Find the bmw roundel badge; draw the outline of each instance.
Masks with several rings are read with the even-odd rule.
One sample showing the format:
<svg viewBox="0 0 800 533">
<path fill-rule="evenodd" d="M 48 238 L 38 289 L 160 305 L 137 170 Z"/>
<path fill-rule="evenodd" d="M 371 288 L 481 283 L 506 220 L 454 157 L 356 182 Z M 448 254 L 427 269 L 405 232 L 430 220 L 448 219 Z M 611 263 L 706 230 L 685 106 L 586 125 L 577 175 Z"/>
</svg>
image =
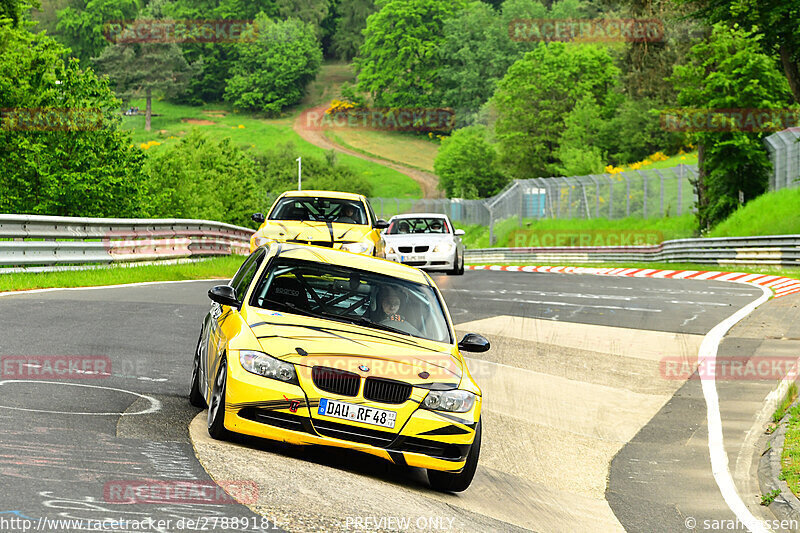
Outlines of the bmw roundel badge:
<svg viewBox="0 0 800 533">
<path fill-rule="evenodd" d="M 357 368 L 363 372 L 369 372 L 370 368 L 367 366 L 362 364 Z"/>
</svg>

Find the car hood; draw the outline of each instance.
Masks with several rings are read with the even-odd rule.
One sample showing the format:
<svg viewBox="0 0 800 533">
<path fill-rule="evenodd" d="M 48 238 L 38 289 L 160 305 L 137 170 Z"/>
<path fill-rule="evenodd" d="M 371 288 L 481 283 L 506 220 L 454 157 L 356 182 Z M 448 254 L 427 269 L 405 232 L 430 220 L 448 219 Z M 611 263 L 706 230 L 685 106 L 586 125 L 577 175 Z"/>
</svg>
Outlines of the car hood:
<svg viewBox="0 0 800 533">
<path fill-rule="evenodd" d="M 314 243 L 325 242 L 349 243 L 362 241 L 372 229 L 369 225 L 361 225 L 337 223 L 329 223 L 318 221 L 296 221 L 283 220 L 279 221 L 266 221 L 256 233 L 268 239 L 278 241 L 285 241 L 310 242 Z"/>
<path fill-rule="evenodd" d="M 263 351 L 282 360 L 307 367 L 322 366 L 345 370 L 363 375 L 399 380 L 417 386 L 435 389 L 454 388 L 461 382 L 463 363 L 456 347 L 450 344 L 431 341 L 371 328 L 340 322 L 275 312 L 264 311 L 256 313 L 257 318 L 249 320 L 251 329 L 260 342 Z"/>
<path fill-rule="evenodd" d="M 384 239 L 387 245 L 398 246 L 412 246 L 427 245 L 432 247 L 435 246 L 441 242 L 452 242 L 454 236 L 447 234 L 402 234 L 394 235 L 384 234 Z"/>
</svg>

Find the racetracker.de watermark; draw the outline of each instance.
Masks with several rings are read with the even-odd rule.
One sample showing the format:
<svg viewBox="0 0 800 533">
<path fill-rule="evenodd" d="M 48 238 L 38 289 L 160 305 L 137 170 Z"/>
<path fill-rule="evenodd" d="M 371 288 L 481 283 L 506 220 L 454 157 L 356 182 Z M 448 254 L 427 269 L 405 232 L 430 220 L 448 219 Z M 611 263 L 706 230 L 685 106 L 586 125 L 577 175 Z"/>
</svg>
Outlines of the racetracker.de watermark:
<svg viewBox="0 0 800 533">
<path fill-rule="evenodd" d="M 690 132 L 770 132 L 779 131 L 796 126 L 800 123 L 800 109 L 783 108 L 778 109 L 733 108 L 725 109 L 674 108 L 663 110 L 660 114 L 661 128 L 667 131 Z"/>
<path fill-rule="evenodd" d="M 796 374 L 798 357 L 723 356 L 718 356 L 713 359 L 703 359 L 698 362 L 680 356 L 662 358 L 659 362 L 659 371 L 662 378 L 667 380 L 708 379 L 714 379 L 718 381 L 776 381 L 781 380 L 787 376 Z"/>
<path fill-rule="evenodd" d="M 633 246 L 651 246 L 660 244 L 663 240 L 662 232 L 654 230 L 550 230 L 518 229 L 511 232 L 511 240 L 516 248 L 557 247 L 610 247 Z"/>
<path fill-rule="evenodd" d="M 424 531 L 445 531 L 454 529 L 455 517 L 435 516 L 421 516 L 416 517 L 388 516 L 348 516 L 344 518 L 344 530 L 353 531 L 397 530 L 404 531 L 408 531 L 414 529 Z"/>
<path fill-rule="evenodd" d="M 540 19 L 515 19 L 509 22 L 508 30 L 511 40 L 526 42 L 552 42 L 556 41 L 561 42 L 659 42 L 664 40 L 664 24 L 658 19 L 568 19 L 542 18 Z"/>
<path fill-rule="evenodd" d="M 252 20 L 229 20 L 223 19 L 205 20 L 137 19 L 131 20 L 108 21 L 103 28 L 103 34 L 107 40 L 113 43 L 129 44 L 136 43 L 233 43 L 253 41 L 257 39 L 258 34 L 257 27 Z"/>
<path fill-rule="evenodd" d="M 423 132 L 450 131 L 456 126 L 456 118 L 454 110 L 449 108 L 358 108 L 338 110 L 326 112 L 318 108 L 305 110 L 300 116 L 301 125 L 304 129 L 311 130 L 342 129 L 346 128 L 388 131 L 410 131 Z"/>
<path fill-rule="evenodd" d="M 106 378 L 111 375 L 111 359 L 106 356 L 77 356 L 64 355 L 60 356 L 0 356 L 1 379 L 19 380 L 79 379 L 93 379 Z"/>
<path fill-rule="evenodd" d="M 100 109 L 92 108 L 0 108 L 0 131 L 38 131 L 42 132 L 51 131 L 65 132 L 70 131 L 87 131 L 98 130 L 103 127 L 103 114 Z"/>
<path fill-rule="evenodd" d="M 105 502 L 111 504 L 201 504 L 212 505 L 241 503 L 247 505 L 253 504 L 258 501 L 259 491 L 257 484 L 252 481 L 226 481 L 148 480 L 116 480 L 105 483 L 103 493 Z"/>
</svg>

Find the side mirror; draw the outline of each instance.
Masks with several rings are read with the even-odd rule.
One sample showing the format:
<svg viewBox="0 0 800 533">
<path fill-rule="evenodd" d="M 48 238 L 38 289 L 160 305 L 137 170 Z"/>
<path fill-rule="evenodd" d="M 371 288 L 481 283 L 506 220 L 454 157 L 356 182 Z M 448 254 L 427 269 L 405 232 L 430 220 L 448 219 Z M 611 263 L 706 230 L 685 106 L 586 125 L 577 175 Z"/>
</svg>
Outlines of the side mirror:
<svg viewBox="0 0 800 533">
<path fill-rule="evenodd" d="M 462 229 L 456 229 L 454 233 L 455 236 L 461 236 L 465 235 L 465 231 Z"/>
<path fill-rule="evenodd" d="M 236 292 L 234 288 L 228 285 L 218 285 L 208 291 L 208 295 L 211 300 L 219 304 L 232 307 L 239 309 L 241 304 L 236 297 Z"/>
<path fill-rule="evenodd" d="M 383 219 L 379 219 L 375 222 L 374 227 L 377 229 L 385 229 L 389 227 L 389 223 L 385 220 Z"/>
<path fill-rule="evenodd" d="M 464 337 L 458 344 L 459 350 L 469 352 L 487 352 L 490 348 L 490 342 L 481 335 L 473 333 L 467 333 Z"/>
<path fill-rule="evenodd" d="M 265 219 L 265 218 L 264 214 L 260 213 L 256 213 L 251 216 L 252 220 L 257 223 L 260 224 L 264 223 Z"/>
</svg>

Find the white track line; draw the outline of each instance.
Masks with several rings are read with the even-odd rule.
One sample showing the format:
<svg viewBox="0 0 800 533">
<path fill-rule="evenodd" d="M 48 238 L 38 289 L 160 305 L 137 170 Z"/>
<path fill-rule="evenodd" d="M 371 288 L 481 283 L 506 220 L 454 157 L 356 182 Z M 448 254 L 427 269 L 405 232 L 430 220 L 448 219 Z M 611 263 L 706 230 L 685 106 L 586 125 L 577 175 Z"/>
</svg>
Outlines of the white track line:
<svg viewBox="0 0 800 533">
<path fill-rule="evenodd" d="M 742 523 L 753 533 L 766 533 L 770 530 L 767 525 L 752 514 L 738 493 L 730 471 L 728 457 L 724 447 L 723 434 L 719 400 L 714 373 L 710 372 L 710 376 L 701 375 L 702 389 L 707 407 L 708 445 L 712 468 L 712 473 L 726 503 Z M 737 323 L 746 317 L 759 306 L 769 300 L 773 293 L 768 287 L 762 287 L 763 295 L 714 327 L 704 338 L 698 354 L 698 367 L 703 368 L 714 368 L 719 345 L 727 332 Z"/>
<path fill-rule="evenodd" d="M 73 287 L 63 287 L 35 289 L 16 291 L 0 292 L 0 297 L 5 296 L 22 295 L 36 293 L 42 293 L 58 291 L 75 291 L 105 289 L 122 288 L 163 284 L 174 284 L 219 281 L 225 281 L 225 279 L 219 278 L 213 279 L 189 280 L 166 281 L 148 282 L 141 282 L 126 284 L 107 285 L 101 286 Z"/>
</svg>

